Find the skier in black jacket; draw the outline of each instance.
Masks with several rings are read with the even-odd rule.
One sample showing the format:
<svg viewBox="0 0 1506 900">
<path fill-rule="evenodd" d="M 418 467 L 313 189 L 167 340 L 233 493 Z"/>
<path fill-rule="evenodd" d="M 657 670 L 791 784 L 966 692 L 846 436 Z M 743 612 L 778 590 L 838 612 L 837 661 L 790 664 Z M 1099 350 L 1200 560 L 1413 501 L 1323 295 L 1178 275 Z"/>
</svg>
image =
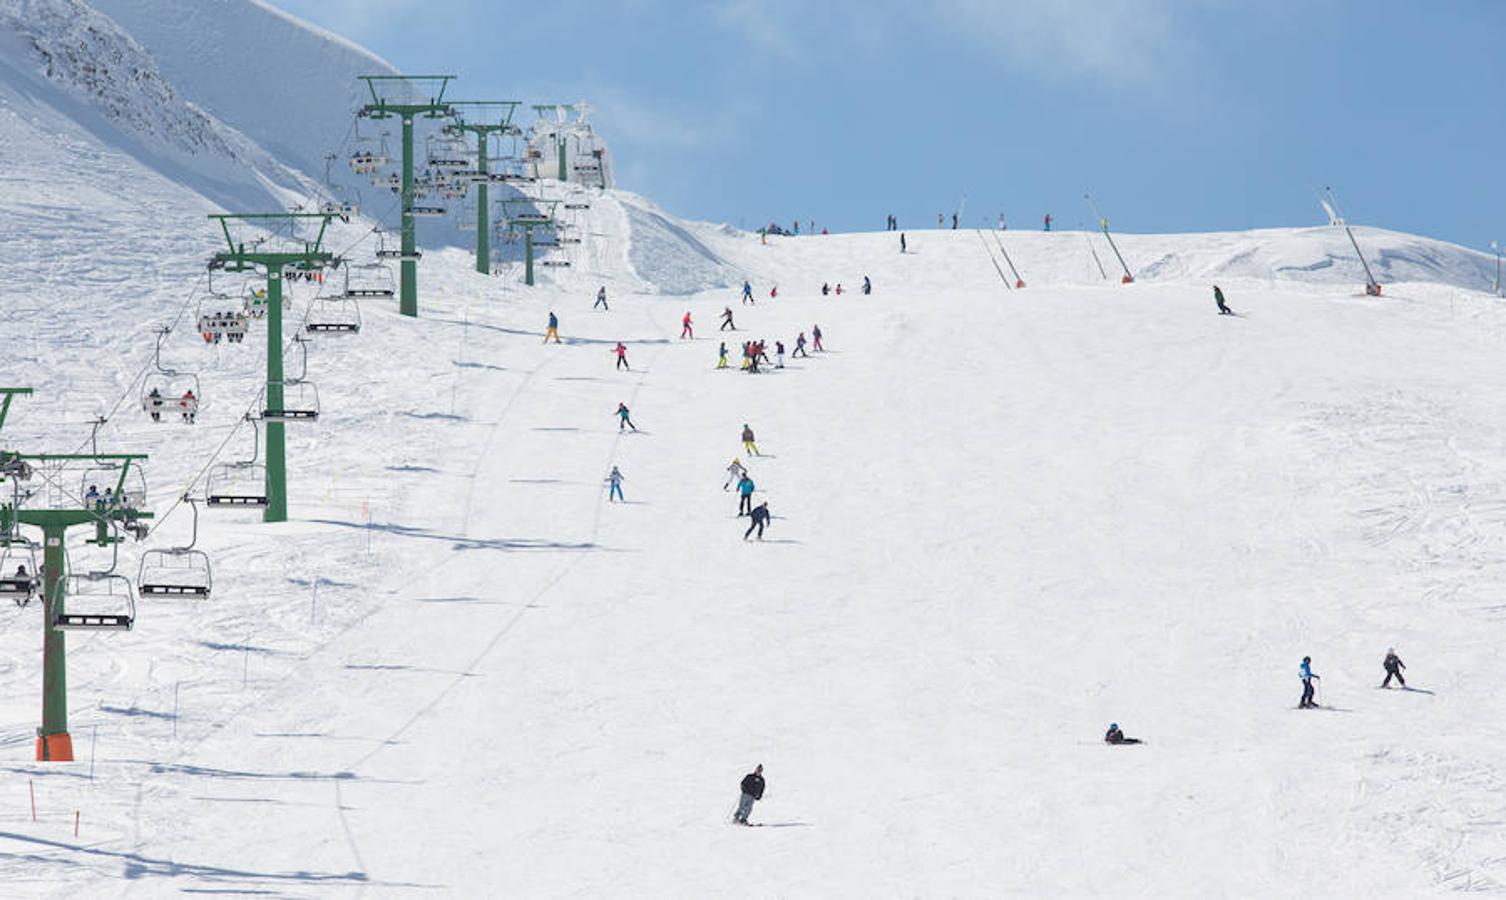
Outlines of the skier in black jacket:
<svg viewBox="0 0 1506 900">
<path fill-rule="evenodd" d="M 1117 723 L 1111 723 L 1105 735 L 1104 740 L 1106 744 L 1138 744 L 1142 742 L 1138 739 L 1126 737 L 1120 728 Z"/>
<path fill-rule="evenodd" d="M 1387 674 L 1381 686 L 1383 688 L 1388 688 L 1392 678 L 1395 677 L 1402 689 L 1406 687 L 1405 681 L 1401 673 L 1405 666 L 1393 648 L 1389 647 L 1383 664 Z"/>
<path fill-rule="evenodd" d="M 762 540 L 764 530 L 771 518 L 766 501 L 751 509 L 750 515 L 751 521 L 743 539 L 748 540 L 756 528 L 758 540 Z"/>
<path fill-rule="evenodd" d="M 733 818 L 734 822 L 739 824 L 748 825 L 748 817 L 751 812 L 754 802 L 762 798 L 765 788 L 765 781 L 762 775 L 763 767 L 759 763 L 754 771 L 743 778 L 740 785 L 741 794 L 736 813 Z"/>
<path fill-rule="evenodd" d="M 1233 311 L 1227 306 L 1224 296 L 1220 288 L 1216 285 L 1213 285 L 1214 298 L 1220 315 L 1232 315 Z"/>
</svg>

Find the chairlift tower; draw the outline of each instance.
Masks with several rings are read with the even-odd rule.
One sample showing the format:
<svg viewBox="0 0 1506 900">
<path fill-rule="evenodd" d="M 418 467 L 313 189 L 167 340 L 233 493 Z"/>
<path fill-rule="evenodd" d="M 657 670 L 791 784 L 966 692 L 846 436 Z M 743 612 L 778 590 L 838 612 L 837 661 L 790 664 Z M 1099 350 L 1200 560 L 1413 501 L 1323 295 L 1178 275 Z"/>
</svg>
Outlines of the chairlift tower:
<svg viewBox="0 0 1506 900">
<path fill-rule="evenodd" d="M 501 203 L 503 214 L 509 229 L 523 229 L 525 236 L 525 285 L 534 286 L 534 268 L 533 233 L 535 228 L 555 228 L 554 211 L 560 201 L 525 198 L 505 200 Z"/>
<path fill-rule="evenodd" d="M 417 263 L 414 215 L 414 138 L 413 125 L 415 117 L 420 116 L 429 119 L 444 119 L 453 115 L 452 107 L 444 102 L 443 95 L 452 75 L 418 76 L 396 76 L 373 75 L 357 77 L 366 83 L 372 100 L 358 111 L 359 116 L 379 120 L 399 117 L 402 123 L 401 230 L 402 261 L 400 265 L 400 314 L 411 317 L 418 316 L 416 272 Z"/>
<path fill-rule="evenodd" d="M 519 129 L 510 122 L 519 101 L 456 101 L 450 104 L 456 111 L 456 121 L 445 129 L 455 135 L 475 134 L 477 138 L 477 163 L 474 181 L 477 190 L 476 211 L 476 234 L 475 265 L 478 273 L 490 274 L 489 177 L 490 137 L 520 134 Z"/>
<path fill-rule="evenodd" d="M 284 409 L 284 384 L 282 321 L 283 311 L 283 270 L 289 266 L 307 269 L 323 268 L 332 264 L 336 257 L 321 247 L 323 236 L 331 220 L 337 217 L 333 212 L 316 213 L 222 214 L 208 216 L 220 223 L 229 249 L 214 254 L 209 265 L 211 270 L 243 272 L 264 268 L 266 272 L 267 315 L 267 357 L 265 409 L 276 410 Z M 263 513 L 263 522 L 283 522 L 287 520 L 286 451 L 284 421 L 266 422 L 266 484 L 267 504 Z M 319 229 L 315 239 L 283 250 L 265 250 L 234 241 L 230 228 L 231 221 L 264 224 L 284 223 L 290 227 L 308 220 L 319 220 Z"/>
<path fill-rule="evenodd" d="M 34 466 L 61 469 L 71 462 L 87 462 L 118 469 L 119 477 L 113 488 L 116 497 L 123 497 L 132 465 L 147 458 L 144 454 L 28 454 L 0 450 L 0 487 L 8 480 L 14 483 L 8 497 L 0 500 L 0 542 L 9 544 L 18 538 L 21 524 L 39 528 L 43 535 L 43 677 L 42 722 L 37 732 L 36 762 L 70 762 L 75 759 L 67 724 L 66 629 L 79 628 L 98 630 L 123 630 L 130 627 L 129 617 L 122 626 L 119 617 L 69 617 L 66 611 L 67 588 L 66 531 L 73 527 L 94 526 L 96 533 L 91 542 L 102 546 L 120 543 L 124 538 L 115 533 L 121 525 L 132 526 L 154 514 L 120 502 L 108 507 L 86 505 L 81 501 L 66 506 L 60 501 L 54 508 L 22 507 L 20 483 L 33 478 Z M 14 396 L 31 394 L 30 388 L 0 388 L 0 427 L 4 421 Z M 56 486 L 57 474 L 40 476 Z M 95 623 L 81 625 L 74 621 L 83 618 Z"/>
</svg>

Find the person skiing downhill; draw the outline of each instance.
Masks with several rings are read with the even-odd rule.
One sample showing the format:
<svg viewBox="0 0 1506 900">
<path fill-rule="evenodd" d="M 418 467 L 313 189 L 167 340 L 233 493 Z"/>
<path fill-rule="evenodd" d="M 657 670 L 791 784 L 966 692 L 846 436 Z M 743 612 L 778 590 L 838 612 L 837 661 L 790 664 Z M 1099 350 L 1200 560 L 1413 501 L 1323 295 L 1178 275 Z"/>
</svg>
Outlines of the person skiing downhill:
<svg viewBox="0 0 1506 900">
<path fill-rule="evenodd" d="M 609 310 L 607 302 L 607 293 L 604 285 L 599 288 L 593 308 L 599 306 L 605 310 Z"/>
<path fill-rule="evenodd" d="M 830 287 L 829 283 L 823 282 L 821 289 L 821 294 L 824 296 L 828 296 L 830 293 Z"/>
<path fill-rule="evenodd" d="M 1298 708 L 1317 708 L 1318 704 L 1313 700 L 1315 689 L 1313 680 L 1320 680 L 1320 676 L 1312 672 L 1310 656 L 1304 656 L 1299 667 L 1299 677 L 1303 683 L 1303 691 L 1301 700 Z"/>
<path fill-rule="evenodd" d="M 750 524 L 744 535 L 746 541 L 757 529 L 757 539 L 761 541 L 763 537 L 763 533 L 771 518 L 766 500 L 750 511 Z"/>
<path fill-rule="evenodd" d="M 904 233 L 900 233 L 900 250 L 902 254 L 907 253 L 907 245 L 906 238 Z"/>
<path fill-rule="evenodd" d="M 609 486 L 609 502 L 618 501 L 626 502 L 622 492 L 621 484 L 624 479 L 618 467 L 614 464 L 608 477 Z"/>
<path fill-rule="evenodd" d="M 1142 740 L 1127 737 L 1120 728 L 1117 723 L 1111 723 L 1106 732 L 1104 739 L 1105 743 L 1113 745 L 1131 744 L 1141 744 Z"/>
<path fill-rule="evenodd" d="M 1232 315 L 1233 312 L 1226 304 L 1224 296 L 1218 285 L 1213 285 L 1213 295 L 1220 315 Z"/>
<path fill-rule="evenodd" d="M 733 314 L 730 307 L 725 307 L 724 312 L 721 317 L 722 324 L 718 331 L 730 330 L 737 330 L 733 321 Z"/>
<path fill-rule="evenodd" d="M 782 341 L 776 340 L 776 362 L 775 367 L 779 369 L 784 368 L 785 348 Z"/>
<path fill-rule="evenodd" d="M 1383 664 L 1386 674 L 1384 681 L 1380 687 L 1388 688 L 1393 677 L 1398 681 L 1400 687 L 1405 688 L 1406 683 L 1400 671 L 1406 668 L 1393 648 L 1388 648 Z"/>
<path fill-rule="evenodd" d="M 756 301 L 753 296 L 751 285 L 749 281 L 745 280 L 742 287 L 742 304 L 752 304 L 756 305 Z"/>
<path fill-rule="evenodd" d="M 737 483 L 737 487 L 740 499 L 738 517 L 752 513 L 751 497 L 757 487 L 745 471 Z"/>
<path fill-rule="evenodd" d="M 738 824 L 749 825 L 748 818 L 756 801 L 761 800 L 765 789 L 765 781 L 762 774 L 763 768 L 761 764 L 743 778 L 740 784 L 740 799 L 732 820 Z"/>
<path fill-rule="evenodd" d="M 770 299 L 777 299 L 777 285 L 772 286 L 769 295 Z"/>
<path fill-rule="evenodd" d="M 739 484 L 742 478 L 748 474 L 745 466 L 740 462 L 740 458 L 734 458 L 727 468 L 728 477 L 724 484 L 724 491 L 734 484 Z"/>
<path fill-rule="evenodd" d="M 813 325 L 812 332 L 812 348 L 818 352 L 824 352 L 824 348 L 822 345 L 822 332 L 818 325 Z"/>
<path fill-rule="evenodd" d="M 729 368 L 727 344 L 724 341 L 720 343 L 718 354 L 719 354 L 718 362 L 715 368 L 720 369 L 724 369 Z"/>
<path fill-rule="evenodd" d="M 548 343 L 551 336 L 557 344 L 561 342 L 558 332 L 558 319 L 554 311 L 549 311 L 547 328 L 543 343 Z"/>
<path fill-rule="evenodd" d="M 616 345 L 613 351 L 617 356 L 616 369 L 630 369 L 626 356 L 627 348 L 620 340 Z"/>
<path fill-rule="evenodd" d="M 791 356 L 792 359 L 796 357 L 802 357 L 809 358 L 805 348 L 806 348 L 807 341 L 804 332 L 800 332 L 797 337 L 795 344 L 795 348 Z"/>
<path fill-rule="evenodd" d="M 625 403 L 619 402 L 618 408 L 615 414 L 620 418 L 619 427 L 620 432 L 625 428 L 631 428 L 635 433 L 637 430 L 635 424 L 631 422 L 629 409 Z"/>
<path fill-rule="evenodd" d="M 746 452 L 756 456 L 760 455 L 757 448 L 755 436 L 753 431 L 747 423 L 744 423 L 741 434 L 741 438 Z"/>
<path fill-rule="evenodd" d="M 863 277 L 862 290 L 863 295 L 871 295 L 872 291 L 872 286 L 870 278 L 866 275 Z"/>
</svg>

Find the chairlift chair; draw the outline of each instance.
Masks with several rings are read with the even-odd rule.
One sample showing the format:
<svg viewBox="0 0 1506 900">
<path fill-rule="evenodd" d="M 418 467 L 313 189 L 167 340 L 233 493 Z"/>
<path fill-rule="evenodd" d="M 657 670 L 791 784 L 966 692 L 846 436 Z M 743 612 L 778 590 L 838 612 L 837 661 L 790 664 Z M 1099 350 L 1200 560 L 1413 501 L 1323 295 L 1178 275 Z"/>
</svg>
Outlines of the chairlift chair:
<svg viewBox="0 0 1506 900">
<path fill-rule="evenodd" d="M 122 575 L 106 573 L 93 573 L 86 575 L 69 575 L 64 604 L 74 608 L 54 614 L 52 629 L 60 631 L 127 631 L 132 628 L 136 614 L 135 597 L 130 580 Z"/>
<path fill-rule="evenodd" d="M 388 266 L 379 263 L 351 264 L 346 265 L 345 297 L 394 297 L 395 289 L 393 275 Z"/>
<path fill-rule="evenodd" d="M 309 333 L 343 335 L 357 334 L 361 327 L 361 320 L 359 306 L 355 300 L 341 296 L 317 296 L 311 302 L 304 329 Z"/>
<path fill-rule="evenodd" d="M 156 422 L 162 422 L 164 413 L 168 415 L 167 421 L 179 421 L 185 424 L 192 424 L 195 420 L 202 397 L 198 375 L 190 372 L 180 372 L 163 366 L 161 360 L 161 348 L 163 340 L 171 333 L 171 328 L 163 328 L 158 331 L 156 348 L 153 360 L 154 371 L 143 380 L 141 399 L 142 409 Z"/>
<path fill-rule="evenodd" d="M 262 420 L 268 422 L 312 422 L 318 419 L 320 410 L 316 386 L 309 381 L 282 381 L 283 400 L 279 408 L 273 408 L 266 403 L 266 389 L 262 393 Z"/>
<path fill-rule="evenodd" d="M 141 596 L 183 596 L 206 600 L 210 596 L 212 585 L 212 574 L 208 554 L 194 547 L 197 539 L 198 517 L 197 504 L 193 498 L 186 496 L 182 499 L 189 504 L 193 512 L 193 530 L 187 546 L 148 550 L 143 554 L 138 572 L 137 586 Z"/>
<path fill-rule="evenodd" d="M 447 212 L 444 207 L 436 206 L 413 206 L 408 209 L 411 215 L 419 217 L 443 217 Z"/>
<path fill-rule="evenodd" d="M 218 464 L 211 468 L 207 476 L 204 501 L 209 508 L 265 508 L 268 504 L 265 466 L 253 461 Z"/>
<path fill-rule="evenodd" d="M 39 587 L 39 573 L 35 543 L 19 536 L 14 536 L 0 544 L 0 598 L 9 598 L 18 606 L 26 606 L 35 595 Z"/>
<path fill-rule="evenodd" d="M 144 475 L 139 465 L 130 465 L 126 470 L 125 481 L 121 482 L 121 465 L 114 463 L 103 463 L 85 469 L 80 485 L 79 495 L 81 504 L 84 508 L 106 511 L 118 508 L 130 510 L 140 510 L 145 508 L 147 499 L 147 487 Z"/>
</svg>

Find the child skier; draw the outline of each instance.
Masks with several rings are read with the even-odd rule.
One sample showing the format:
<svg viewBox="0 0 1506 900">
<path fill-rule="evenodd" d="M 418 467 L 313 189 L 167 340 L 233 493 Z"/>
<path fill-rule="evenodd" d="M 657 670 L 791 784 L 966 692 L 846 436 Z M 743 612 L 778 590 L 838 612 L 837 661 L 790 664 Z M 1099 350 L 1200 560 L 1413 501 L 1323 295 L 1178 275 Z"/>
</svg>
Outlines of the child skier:
<svg viewBox="0 0 1506 900">
<path fill-rule="evenodd" d="M 557 344 L 561 342 L 558 332 L 558 318 L 554 312 L 550 311 L 548 315 L 547 328 L 543 343 L 548 343 L 551 336 Z"/>
<path fill-rule="evenodd" d="M 616 345 L 613 351 L 617 356 L 616 369 L 630 369 L 626 357 L 627 348 L 620 340 Z"/>
<path fill-rule="evenodd" d="M 618 466 L 614 465 L 611 470 L 608 477 L 609 486 L 609 502 L 621 501 L 625 502 L 622 492 L 621 485 L 623 478 Z"/>
<path fill-rule="evenodd" d="M 812 332 L 812 346 L 815 351 L 820 352 L 825 352 L 822 343 L 822 332 L 818 325 L 813 325 Z"/>
<path fill-rule="evenodd" d="M 725 307 L 724 312 L 721 317 L 722 324 L 718 331 L 731 330 L 737 330 L 733 321 L 733 314 L 730 307 Z"/>
<path fill-rule="evenodd" d="M 682 319 L 682 332 L 680 336 L 681 339 L 694 339 L 692 323 L 692 317 L 691 312 L 687 310 Z"/>
<path fill-rule="evenodd" d="M 625 428 L 630 428 L 635 432 L 637 431 L 636 426 L 630 421 L 630 409 L 621 401 L 615 414 L 620 418 L 619 427 L 619 433 Z"/>
<path fill-rule="evenodd" d="M 744 535 L 746 541 L 757 529 L 757 539 L 761 541 L 764 531 L 770 519 L 767 501 L 761 503 L 750 511 L 750 524 Z"/>
<path fill-rule="evenodd" d="M 1320 680 L 1320 676 L 1312 672 L 1310 656 L 1304 656 L 1299 667 L 1299 677 L 1303 684 L 1303 691 L 1301 700 L 1298 708 L 1317 708 L 1318 704 L 1313 700 L 1315 689 L 1313 680 Z"/>
<path fill-rule="evenodd" d="M 752 304 L 756 305 L 756 301 L 753 296 L 751 285 L 749 281 L 745 280 L 742 287 L 742 304 Z"/>
<path fill-rule="evenodd" d="M 776 368 L 780 369 L 784 368 L 785 348 L 782 341 L 776 340 Z"/>
<path fill-rule="evenodd" d="M 1401 673 L 1405 666 L 1393 648 L 1388 648 L 1383 664 L 1386 675 L 1381 687 L 1388 688 L 1393 676 L 1402 688 L 1406 687 L 1405 681 Z"/>
<path fill-rule="evenodd" d="M 718 362 L 715 368 L 720 369 L 725 369 L 729 367 L 728 358 L 728 351 L 725 341 L 720 343 L 718 352 L 719 356 Z"/>
<path fill-rule="evenodd" d="M 795 348 L 791 358 L 800 357 L 809 358 L 805 348 L 807 343 L 804 332 L 800 332 L 795 343 Z"/>
<path fill-rule="evenodd" d="M 599 288 L 593 308 L 599 306 L 605 310 L 609 310 L 607 302 L 607 293 L 604 285 Z"/>
</svg>

